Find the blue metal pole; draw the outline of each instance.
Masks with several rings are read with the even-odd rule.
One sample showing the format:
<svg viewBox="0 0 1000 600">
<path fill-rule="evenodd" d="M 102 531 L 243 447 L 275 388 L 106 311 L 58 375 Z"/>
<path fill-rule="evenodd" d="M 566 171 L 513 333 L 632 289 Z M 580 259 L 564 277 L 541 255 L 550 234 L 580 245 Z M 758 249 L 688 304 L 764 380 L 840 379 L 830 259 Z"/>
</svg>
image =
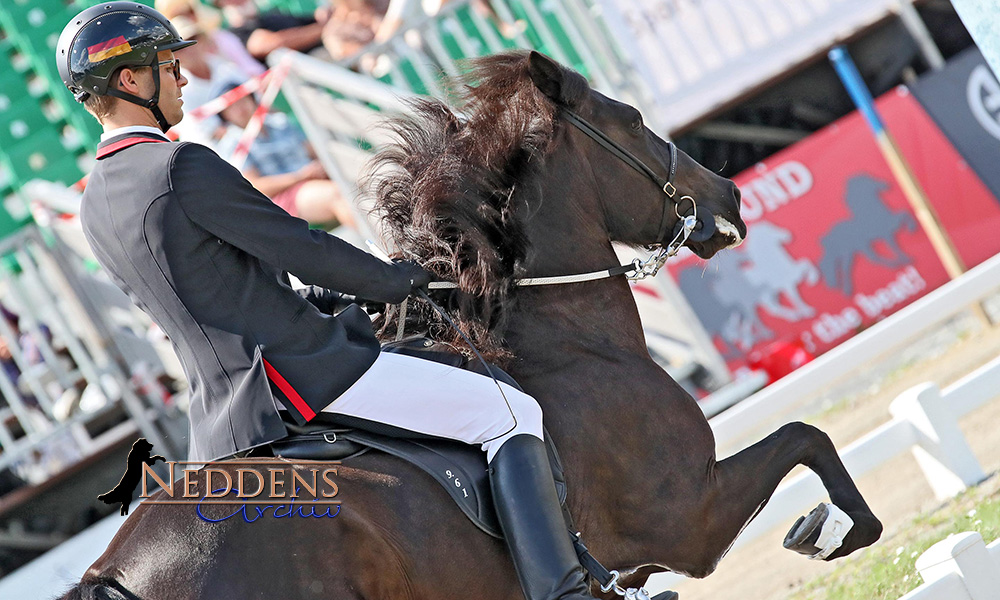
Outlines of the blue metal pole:
<svg viewBox="0 0 1000 600">
<path fill-rule="evenodd" d="M 845 47 L 840 44 L 829 51 L 828 56 L 852 100 L 865 119 L 873 133 L 878 146 L 928 238 L 952 280 L 965 272 L 966 268 L 951 240 L 940 224 L 939 218 L 928 201 L 925 193 L 884 124 L 877 111 L 872 96 Z"/>
<path fill-rule="evenodd" d="M 828 56 L 848 93 L 854 103 L 866 120 L 869 126 L 877 136 L 885 131 L 884 125 L 875 108 L 873 98 L 854 63 L 844 46 L 838 45 L 829 51 Z"/>
</svg>

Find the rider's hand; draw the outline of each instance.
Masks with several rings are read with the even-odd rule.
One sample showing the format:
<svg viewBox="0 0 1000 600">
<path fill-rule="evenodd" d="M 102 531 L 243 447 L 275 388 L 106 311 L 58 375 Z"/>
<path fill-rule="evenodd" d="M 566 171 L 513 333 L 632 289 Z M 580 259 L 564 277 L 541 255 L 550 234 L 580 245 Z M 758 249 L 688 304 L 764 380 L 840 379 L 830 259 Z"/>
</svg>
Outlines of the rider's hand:
<svg viewBox="0 0 1000 600">
<path fill-rule="evenodd" d="M 409 278 L 411 289 L 410 293 L 413 294 L 416 290 L 425 288 L 433 279 L 433 275 L 415 262 L 410 260 L 395 259 L 393 262 L 402 272 L 403 276 Z"/>
</svg>

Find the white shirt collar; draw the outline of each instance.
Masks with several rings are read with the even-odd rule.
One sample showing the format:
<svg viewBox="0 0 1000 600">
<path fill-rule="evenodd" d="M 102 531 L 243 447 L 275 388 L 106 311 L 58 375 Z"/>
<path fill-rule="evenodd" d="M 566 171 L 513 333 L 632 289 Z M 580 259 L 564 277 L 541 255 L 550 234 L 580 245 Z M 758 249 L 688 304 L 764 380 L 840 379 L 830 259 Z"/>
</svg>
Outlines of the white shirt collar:
<svg viewBox="0 0 1000 600">
<path fill-rule="evenodd" d="M 170 140 L 159 129 L 148 126 L 134 125 L 136 126 L 127 126 L 114 129 L 106 132 L 101 135 L 101 143 L 113 137 L 125 134 L 140 133 L 146 133 L 156 135 L 166 140 Z"/>
</svg>

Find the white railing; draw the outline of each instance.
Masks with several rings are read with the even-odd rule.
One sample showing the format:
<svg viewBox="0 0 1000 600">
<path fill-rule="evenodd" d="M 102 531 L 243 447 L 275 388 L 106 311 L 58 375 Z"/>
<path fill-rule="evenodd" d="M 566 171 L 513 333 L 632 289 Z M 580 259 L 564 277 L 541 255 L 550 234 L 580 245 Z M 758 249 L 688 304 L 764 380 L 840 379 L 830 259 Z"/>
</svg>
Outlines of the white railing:
<svg viewBox="0 0 1000 600">
<path fill-rule="evenodd" d="M 986 477 L 959 427 L 958 420 L 976 408 L 1000 396 L 1000 357 L 942 391 L 935 384 L 925 383 L 903 392 L 889 405 L 893 420 L 877 428 L 840 451 L 840 456 L 851 475 L 856 479 L 905 452 L 911 450 L 936 497 L 943 500 L 952 497 Z M 788 522 L 826 497 L 826 492 L 817 476 L 810 471 L 796 476 L 779 486 L 766 506 L 737 539 L 734 548 L 744 545 L 774 527 Z"/>
<path fill-rule="evenodd" d="M 987 477 L 959 427 L 959 419 L 1000 396 L 1000 356 L 942 390 L 934 383 L 925 383 L 906 390 L 890 403 L 891 420 L 841 450 L 840 456 L 852 477 L 856 479 L 908 450 L 912 452 L 936 497 L 943 500 L 952 497 Z M 995 287 L 1000 261 L 995 257 L 972 271 L 856 337 L 851 342 L 874 331 L 893 338 L 868 341 L 883 349 L 891 346 L 891 342 L 907 338 L 954 314 Z M 826 498 L 826 491 L 815 474 L 808 470 L 788 480 L 779 486 L 759 515 L 749 524 L 733 545 L 734 549 L 743 546 L 779 525 L 789 525 L 796 518 Z M 811 385 L 823 385 L 832 378 L 833 368 L 839 363 L 845 369 L 856 368 L 856 362 L 869 359 L 854 356 L 843 352 L 830 364 L 819 364 L 815 378 L 828 378 L 817 384 L 797 377 L 816 363 L 811 363 L 787 378 L 796 378 L 788 385 L 788 389 L 813 389 Z M 748 413 L 746 429 L 757 428 L 763 421 L 766 407 L 758 399 Z M 656 575 L 647 590 L 666 589 L 682 578 L 674 575 Z M 782 409 L 792 403 L 790 396 L 776 395 L 776 401 Z M 916 318 L 926 318 L 931 324 L 914 322 Z M 862 347 L 853 351 L 864 354 L 869 351 Z M 901 332 L 899 322 L 908 329 Z M 753 398 L 768 394 L 766 390 Z"/>
<path fill-rule="evenodd" d="M 435 13 L 415 15 L 387 40 L 364 48 L 360 53 L 339 63 L 344 66 L 366 72 L 397 87 L 442 98 L 447 92 L 441 84 L 441 75 L 456 76 L 464 70 L 460 63 L 464 59 L 493 54 L 514 48 L 538 50 L 579 71 L 588 78 L 596 90 L 640 108 L 654 132 L 665 133 L 648 88 L 624 56 L 592 0 L 558 0 L 542 2 L 535 0 L 490 0 L 491 15 L 485 16 L 468 0 L 456 0 L 448 3 Z"/>
<path fill-rule="evenodd" d="M 729 455 L 744 445 L 751 436 L 764 436 L 791 411 L 802 406 L 811 396 L 882 356 L 957 315 L 993 293 L 1000 287 L 1000 255 L 991 258 L 843 343 L 804 366 L 711 420 L 720 458 Z"/>
<path fill-rule="evenodd" d="M 1000 539 L 987 546 L 979 533 L 965 532 L 951 536 L 928 549 L 916 560 L 916 568 L 925 583 L 902 597 L 898 600 L 1000 600 Z"/>
<path fill-rule="evenodd" d="M 17 372 L 0 368 L 0 470 L 11 468 L 30 483 L 42 483 L 48 476 L 138 431 L 174 457 L 184 452 L 166 437 L 160 423 L 176 410 L 164 406 L 162 397 L 149 381 L 162 372 L 162 363 L 153 348 L 130 328 L 138 325 L 126 296 L 110 283 L 91 276 L 55 233 L 44 234 L 33 224 L 0 241 L 0 302 L 18 316 L 17 320 L 0 318 L 0 337 L 5 342 Z M 86 427 L 123 407 L 130 420 L 126 427 L 93 433 Z M 33 346 L 40 356 L 33 358 L 24 349 Z"/>
<path fill-rule="evenodd" d="M 667 132 L 675 132 L 724 107 L 736 98 L 808 61 L 833 45 L 880 21 L 894 12 L 910 10 L 911 0 L 722 0 L 681 2 L 664 0 L 624 1 L 618 0 L 596 0 L 602 16 L 645 84 L 649 86 Z"/>
</svg>

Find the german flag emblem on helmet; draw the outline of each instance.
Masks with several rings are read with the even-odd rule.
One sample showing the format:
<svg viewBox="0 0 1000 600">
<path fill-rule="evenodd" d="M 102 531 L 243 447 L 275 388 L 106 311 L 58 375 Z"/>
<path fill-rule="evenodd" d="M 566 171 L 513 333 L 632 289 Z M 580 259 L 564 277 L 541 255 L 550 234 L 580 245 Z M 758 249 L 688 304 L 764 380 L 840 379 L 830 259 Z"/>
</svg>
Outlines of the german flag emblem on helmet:
<svg viewBox="0 0 1000 600">
<path fill-rule="evenodd" d="M 97 63 L 112 57 L 130 52 L 132 48 L 124 36 L 119 36 L 110 40 L 97 44 L 88 47 L 88 58 L 91 63 Z"/>
</svg>

